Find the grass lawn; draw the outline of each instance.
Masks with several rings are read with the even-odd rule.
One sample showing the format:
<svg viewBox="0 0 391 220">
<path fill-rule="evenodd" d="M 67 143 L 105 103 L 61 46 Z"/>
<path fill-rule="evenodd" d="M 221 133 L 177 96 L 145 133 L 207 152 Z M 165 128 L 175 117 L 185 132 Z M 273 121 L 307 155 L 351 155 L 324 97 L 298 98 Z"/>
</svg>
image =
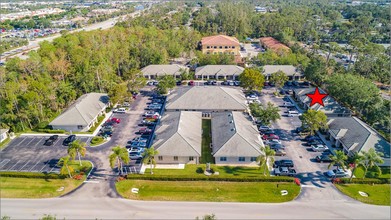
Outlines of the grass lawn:
<svg viewBox="0 0 391 220">
<path fill-rule="evenodd" d="M 381 178 L 387 178 L 389 179 L 391 177 L 390 172 L 390 168 L 388 167 L 381 167 L 382 174 L 378 177 Z M 356 169 L 354 174 L 356 178 L 363 178 L 364 172 L 364 168 L 362 166 L 358 166 Z M 372 178 L 375 176 L 372 176 L 376 173 L 376 169 L 372 168 L 370 169 L 368 169 L 366 177 L 368 178 Z"/>
<path fill-rule="evenodd" d="M 94 136 L 90 142 L 90 145 L 91 147 L 99 145 L 106 142 L 106 139 L 102 138 L 104 137 L 96 136 L 95 138 Z"/>
<path fill-rule="evenodd" d="M 293 183 L 278 183 L 279 185 L 277 189 L 277 183 L 255 182 L 219 182 L 197 181 L 158 181 L 136 180 L 124 180 L 116 183 L 117 190 L 123 197 L 131 199 L 144 200 L 173 201 L 198 201 L 221 202 L 266 202 L 271 203 L 284 202 L 292 200 L 300 193 L 300 187 Z M 134 195 L 131 191 L 131 188 L 139 188 L 139 193 Z M 288 190 L 288 195 L 282 196 L 280 192 L 282 190 Z"/>
<path fill-rule="evenodd" d="M 219 177 L 230 177 L 234 176 L 247 177 L 258 177 L 263 176 L 263 167 L 260 169 L 257 167 L 223 166 L 219 166 L 211 164 L 211 168 L 215 171 L 219 172 Z M 185 169 L 153 169 L 154 176 L 162 175 L 163 176 L 170 175 L 182 177 L 192 177 L 196 175 L 204 175 L 203 172 L 206 168 L 206 164 L 197 164 L 199 165 L 191 164 L 185 165 Z M 144 175 L 150 175 L 150 169 L 147 168 Z M 269 176 L 269 172 L 266 170 L 266 176 Z"/>
<path fill-rule="evenodd" d="M 336 184 L 335 186 L 342 192 L 347 195 L 355 199 L 365 203 L 377 205 L 385 205 L 389 206 L 390 204 L 390 185 L 388 184 L 379 184 L 375 185 L 361 184 Z M 363 197 L 357 192 L 360 191 L 367 193 L 370 196 L 366 197 Z"/>
<path fill-rule="evenodd" d="M 0 177 L 0 182 L 1 198 L 45 198 L 56 197 L 67 193 L 74 189 L 83 183 L 84 179 L 82 180 L 66 179 L 40 179 L 24 178 L 4 177 Z M 64 191 L 57 191 L 60 187 L 64 187 Z"/>
<path fill-rule="evenodd" d="M 7 147 L 7 145 L 11 140 L 9 137 L 4 140 L 4 141 L 0 143 L 0 149 L 3 149 L 6 145 Z"/>
<path fill-rule="evenodd" d="M 202 147 L 200 163 L 206 164 L 207 163 L 215 163 L 214 158 L 212 155 L 212 149 L 210 148 L 211 138 L 211 134 L 210 136 L 211 130 L 211 120 L 203 119 L 202 122 Z"/>
</svg>

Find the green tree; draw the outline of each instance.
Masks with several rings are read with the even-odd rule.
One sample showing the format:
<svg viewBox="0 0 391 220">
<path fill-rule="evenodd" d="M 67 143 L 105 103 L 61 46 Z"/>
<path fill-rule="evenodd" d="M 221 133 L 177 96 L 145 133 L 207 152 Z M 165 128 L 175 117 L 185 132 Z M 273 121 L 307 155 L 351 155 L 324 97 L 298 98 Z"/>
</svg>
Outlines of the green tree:
<svg viewBox="0 0 391 220">
<path fill-rule="evenodd" d="M 71 175 L 74 171 L 72 167 L 70 166 L 69 165 L 70 161 L 70 157 L 68 156 L 64 157 L 62 157 L 59 161 L 57 165 L 61 167 L 60 172 L 63 176 L 64 175 L 68 174 L 71 179 L 72 177 L 72 175 Z"/>
<path fill-rule="evenodd" d="M 261 105 L 256 103 L 252 103 L 249 105 L 250 109 L 252 115 L 258 119 L 263 123 L 266 125 L 270 125 L 270 124 L 275 122 L 282 117 L 280 116 L 279 112 L 279 108 L 278 107 L 273 105 L 273 103 L 269 102 L 268 102 L 266 106 Z"/>
<path fill-rule="evenodd" d="M 111 168 L 114 168 L 115 164 L 117 164 L 117 167 L 120 173 L 122 174 L 123 171 L 122 166 L 123 168 L 123 163 L 127 164 L 131 161 L 130 160 L 127 149 L 118 145 L 114 147 L 113 146 L 112 151 L 113 153 L 109 156 L 109 160 Z"/>
<path fill-rule="evenodd" d="M 79 141 L 81 140 L 75 140 L 77 141 L 73 141 L 68 148 L 68 154 L 74 161 L 76 157 L 77 154 L 80 166 L 82 166 L 81 160 L 81 156 L 83 156 L 84 157 L 86 153 L 86 143 L 84 142 Z"/>
<path fill-rule="evenodd" d="M 328 44 L 327 49 L 328 51 L 326 59 L 326 66 L 328 66 L 330 58 L 331 53 L 340 52 L 341 50 L 339 46 L 336 42 L 331 42 L 329 43 Z"/>
<path fill-rule="evenodd" d="M 354 153 L 353 156 L 352 156 L 349 158 L 350 166 L 353 168 L 352 171 L 349 181 L 351 182 L 354 174 L 358 165 L 362 164 L 364 159 L 363 156 L 357 153 Z"/>
<path fill-rule="evenodd" d="M 264 146 L 266 147 L 260 147 L 261 150 L 263 154 L 259 155 L 257 158 L 257 162 L 260 163 L 260 167 L 264 166 L 263 175 L 266 175 L 266 171 L 268 167 L 268 164 L 269 162 L 273 164 L 274 163 L 274 159 L 275 151 L 268 146 Z"/>
<path fill-rule="evenodd" d="M 370 148 L 367 152 L 364 151 L 362 152 L 363 160 L 361 164 L 363 165 L 364 169 L 364 173 L 363 177 L 364 179 L 366 175 L 369 168 L 371 168 L 375 167 L 380 174 L 381 174 L 381 170 L 379 166 L 379 164 L 385 163 L 381 157 L 383 156 L 383 153 L 379 152 L 376 152 L 374 148 Z"/>
<path fill-rule="evenodd" d="M 281 71 L 277 71 L 277 72 L 271 74 L 269 81 L 276 85 L 276 91 L 277 89 L 277 88 L 281 88 L 284 84 L 287 80 L 288 82 L 288 77 L 285 73 Z"/>
<path fill-rule="evenodd" d="M 243 88 L 250 90 L 255 90 L 260 91 L 264 85 L 265 79 L 263 75 L 259 70 L 251 69 L 247 68 L 239 75 L 239 79 Z"/>
<path fill-rule="evenodd" d="M 343 151 L 337 150 L 336 152 L 335 150 L 335 155 L 330 156 L 331 162 L 328 167 L 329 168 L 335 165 L 337 165 L 343 169 L 345 170 L 345 164 L 348 157 L 347 156 Z"/>
<path fill-rule="evenodd" d="M 216 216 L 213 214 L 209 214 L 211 215 L 208 214 L 206 215 L 205 215 L 201 218 L 203 219 L 200 219 L 197 215 L 196 220 L 198 220 L 217 220 Z"/>
<path fill-rule="evenodd" d="M 301 117 L 303 126 L 307 128 L 310 132 L 311 136 L 312 135 L 316 134 L 314 133 L 321 129 L 325 129 L 328 127 L 327 124 L 327 117 L 324 112 L 310 109 L 308 111 L 304 113 Z"/>
<path fill-rule="evenodd" d="M 312 59 L 309 63 L 309 65 L 305 69 L 304 74 L 307 80 L 309 80 L 319 85 L 323 84 L 328 74 L 326 64 L 322 61 L 318 59 Z"/>
<path fill-rule="evenodd" d="M 159 153 L 158 151 L 153 148 L 155 147 L 150 147 L 145 150 L 143 154 L 144 157 L 143 162 L 149 164 L 150 164 L 150 171 L 152 175 L 153 173 L 153 169 L 156 165 L 156 163 L 155 156 Z"/>
<path fill-rule="evenodd" d="M 174 77 L 172 76 L 166 75 L 159 78 L 159 82 L 157 86 L 157 89 L 160 94 L 167 94 L 169 90 L 174 88 L 176 84 L 176 81 Z"/>
</svg>

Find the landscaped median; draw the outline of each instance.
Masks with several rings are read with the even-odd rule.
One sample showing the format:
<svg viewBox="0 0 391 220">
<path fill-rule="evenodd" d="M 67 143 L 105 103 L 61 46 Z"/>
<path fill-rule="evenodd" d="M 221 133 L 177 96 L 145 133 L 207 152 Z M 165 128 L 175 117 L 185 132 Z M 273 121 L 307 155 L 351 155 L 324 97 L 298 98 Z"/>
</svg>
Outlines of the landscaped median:
<svg viewBox="0 0 391 220">
<path fill-rule="evenodd" d="M 389 206 L 391 201 L 390 200 L 390 179 L 383 178 L 373 179 L 353 179 L 350 183 L 348 178 L 343 178 L 336 181 L 335 186 L 343 193 L 347 195 L 352 198 L 365 203 L 377 205 L 385 205 Z"/>
<path fill-rule="evenodd" d="M 75 171 L 72 180 L 66 176 L 52 173 L 48 174 L 43 173 L 23 172 L 0 172 L 0 182 L 1 198 L 47 198 L 61 196 L 73 190 L 82 184 L 92 167 L 90 161 L 82 161 L 82 166 L 80 167 L 78 161 L 73 161 L 70 165 Z"/>
<path fill-rule="evenodd" d="M 294 183 L 294 178 L 290 177 L 275 177 L 263 176 L 261 170 L 256 167 L 211 166 L 215 172 L 219 172 L 219 175 L 215 175 L 207 176 L 203 174 L 206 165 L 186 165 L 186 169 L 155 169 L 153 175 L 149 174 L 147 169 L 145 175 L 128 175 L 126 179 L 121 179 L 116 183 L 116 187 L 119 194 L 125 198 L 144 200 L 175 201 L 199 201 L 222 202 L 285 202 L 293 199 L 300 193 L 300 187 Z M 133 188 L 138 188 L 138 193 L 131 192 Z M 285 196 L 285 189 L 287 193 Z"/>
</svg>

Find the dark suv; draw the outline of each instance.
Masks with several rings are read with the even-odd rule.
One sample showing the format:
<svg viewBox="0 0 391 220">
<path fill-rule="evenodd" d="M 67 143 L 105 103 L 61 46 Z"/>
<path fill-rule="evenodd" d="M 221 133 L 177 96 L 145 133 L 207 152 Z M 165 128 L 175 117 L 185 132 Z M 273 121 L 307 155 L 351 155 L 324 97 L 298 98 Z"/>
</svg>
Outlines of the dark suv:
<svg viewBox="0 0 391 220">
<path fill-rule="evenodd" d="M 273 166 L 274 168 L 279 167 L 294 167 L 294 164 L 292 160 L 278 160 L 280 161 L 275 161 Z"/>
<path fill-rule="evenodd" d="M 50 146 L 58 139 L 58 135 L 53 135 L 49 137 L 50 138 L 45 141 L 44 145 L 49 146 Z"/>
<path fill-rule="evenodd" d="M 63 142 L 63 145 L 67 146 L 71 143 L 76 140 L 76 135 L 72 135 L 68 136 Z"/>
</svg>

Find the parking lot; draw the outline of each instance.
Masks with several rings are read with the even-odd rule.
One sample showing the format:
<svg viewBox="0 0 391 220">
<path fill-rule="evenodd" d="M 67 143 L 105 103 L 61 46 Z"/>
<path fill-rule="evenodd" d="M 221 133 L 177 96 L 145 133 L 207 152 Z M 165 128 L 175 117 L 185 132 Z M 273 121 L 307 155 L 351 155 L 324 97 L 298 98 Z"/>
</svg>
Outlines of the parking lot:
<svg viewBox="0 0 391 220">
<path fill-rule="evenodd" d="M 276 156 L 274 160 L 289 159 L 294 162 L 294 167 L 299 177 L 304 184 L 314 185 L 320 187 L 322 181 L 329 181 L 324 174 L 328 169 L 329 163 L 320 163 L 315 160 L 315 157 L 319 155 L 330 154 L 330 152 L 314 152 L 300 136 L 296 132 L 296 128 L 301 127 L 301 122 L 298 116 L 292 117 L 288 117 L 286 112 L 290 109 L 286 107 L 282 107 L 284 102 L 289 101 L 289 99 L 277 97 L 271 94 L 276 90 L 272 87 L 270 88 L 265 88 L 259 98 L 262 103 L 272 102 L 274 105 L 279 106 L 281 118 L 280 120 L 270 126 L 275 130 L 275 134 L 279 136 L 282 143 L 285 147 L 286 156 Z"/>
<path fill-rule="evenodd" d="M 1 151 L 0 168 L 1 171 L 12 171 L 35 172 L 51 172 L 58 173 L 60 169 L 56 165 L 60 158 L 67 155 L 67 147 L 62 145 L 63 141 L 68 136 L 61 136 L 54 142 L 52 146 L 44 146 L 45 141 L 50 136 L 41 137 L 43 136 L 22 136 L 12 140 L 6 148 Z M 91 137 L 82 137 L 78 136 L 77 139 L 83 142 L 89 143 Z"/>
</svg>

